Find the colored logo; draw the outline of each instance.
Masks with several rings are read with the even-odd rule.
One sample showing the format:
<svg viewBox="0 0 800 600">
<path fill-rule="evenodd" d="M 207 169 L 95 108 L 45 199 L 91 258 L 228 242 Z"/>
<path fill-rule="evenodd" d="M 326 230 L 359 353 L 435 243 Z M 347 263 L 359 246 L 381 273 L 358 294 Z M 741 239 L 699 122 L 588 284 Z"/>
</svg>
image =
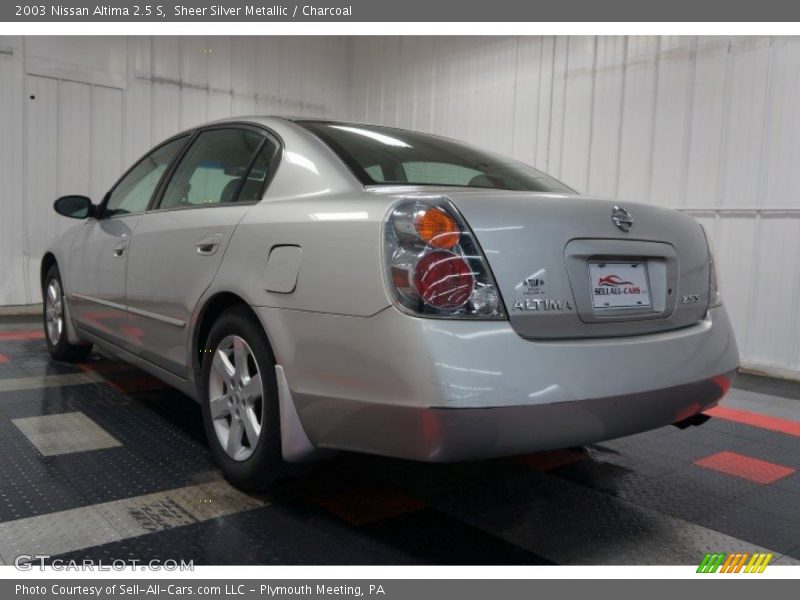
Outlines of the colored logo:
<svg viewBox="0 0 800 600">
<path fill-rule="evenodd" d="M 610 274 L 598 278 L 598 285 L 594 289 L 595 296 L 626 295 L 638 295 L 642 294 L 641 288 L 630 281 L 624 280 L 619 276 L 615 274 Z"/>
<path fill-rule="evenodd" d="M 599 278 L 598 283 L 599 286 L 606 286 L 615 287 L 625 285 L 633 285 L 633 282 L 622 280 L 618 275 L 612 274 Z"/>
<path fill-rule="evenodd" d="M 763 573 L 769 563 L 774 555 L 770 553 L 733 553 L 729 554 L 723 553 L 706 553 L 703 559 L 697 569 L 696 573 Z"/>
</svg>

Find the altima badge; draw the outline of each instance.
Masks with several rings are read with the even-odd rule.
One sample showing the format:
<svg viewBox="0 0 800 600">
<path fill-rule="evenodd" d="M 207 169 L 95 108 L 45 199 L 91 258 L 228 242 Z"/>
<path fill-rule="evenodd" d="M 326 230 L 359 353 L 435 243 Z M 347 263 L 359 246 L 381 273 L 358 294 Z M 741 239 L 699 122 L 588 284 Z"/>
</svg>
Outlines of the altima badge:
<svg viewBox="0 0 800 600">
<path fill-rule="evenodd" d="M 615 205 L 612 211 L 612 221 L 621 231 L 627 232 L 630 230 L 634 222 L 632 215 L 625 209 Z"/>
<path fill-rule="evenodd" d="M 563 301 L 544 298 L 545 299 L 533 299 L 527 298 L 516 301 L 513 306 L 514 310 L 523 311 L 559 312 L 566 312 L 574 310 L 569 300 Z"/>
</svg>

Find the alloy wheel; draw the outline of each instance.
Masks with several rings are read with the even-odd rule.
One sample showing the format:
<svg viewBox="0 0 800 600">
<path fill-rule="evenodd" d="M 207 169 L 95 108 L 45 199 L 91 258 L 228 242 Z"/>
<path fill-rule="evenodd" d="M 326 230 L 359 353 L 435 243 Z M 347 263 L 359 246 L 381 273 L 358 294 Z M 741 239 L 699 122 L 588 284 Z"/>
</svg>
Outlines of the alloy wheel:
<svg viewBox="0 0 800 600">
<path fill-rule="evenodd" d="M 64 325 L 63 310 L 63 301 L 61 287 L 57 279 L 52 279 L 47 288 L 45 296 L 45 320 L 47 335 L 52 346 L 56 346 L 61 339 Z"/>
<path fill-rule="evenodd" d="M 253 453 L 261 436 L 263 415 L 264 390 L 258 364 L 251 348 L 241 336 L 229 335 L 221 340 L 215 349 L 208 384 L 211 419 L 219 442 L 229 457 L 237 461 L 247 460 Z"/>
</svg>

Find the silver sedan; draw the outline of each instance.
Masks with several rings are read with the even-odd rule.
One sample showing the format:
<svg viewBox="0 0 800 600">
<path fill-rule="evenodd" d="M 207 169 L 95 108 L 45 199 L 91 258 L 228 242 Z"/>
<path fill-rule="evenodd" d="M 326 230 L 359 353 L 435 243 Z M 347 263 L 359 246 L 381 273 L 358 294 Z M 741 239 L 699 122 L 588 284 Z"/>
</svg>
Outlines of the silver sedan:
<svg viewBox="0 0 800 600">
<path fill-rule="evenodd" d="M 245 489 L 259 489 L 279 476 L 289 463 L 307 461 L 332 448 L 428 461 L 466 460 L 581 445 L 671 424 L 693 424 L 726 393 L 738 364 L 737 345 L 717 288 L 714 262 L 703 228 L 689 216 L 657 207 L 586 197 L 532 167 L 456 141 L 404 130 L 342 122 L 264 117 L 219 121 L 175 136 L 156 147 L 126 172 L 98 204 L 83 196 L 65 196 L 54 203 L 58 214 L 83 220 L 56 241 L 41 262 L 46 340 L 56 360 L 79 360 L 95 345 L 142 368 L 200 402 L 211 449 L 228 479 Z"/>
</svg>

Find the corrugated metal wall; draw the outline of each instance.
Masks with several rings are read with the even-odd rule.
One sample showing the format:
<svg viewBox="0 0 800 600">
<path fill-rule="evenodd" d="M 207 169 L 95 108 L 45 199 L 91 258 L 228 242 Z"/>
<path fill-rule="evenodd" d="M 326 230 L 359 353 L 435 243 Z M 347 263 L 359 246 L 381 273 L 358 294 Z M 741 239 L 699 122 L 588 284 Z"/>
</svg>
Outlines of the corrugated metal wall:
<svg viewBox="0 0 800 600">
<path fill-rule="evenodd" d="M 0 306 L 40 302 L 38 266 L 48 242 L 71 223 L 52 212 L 52 202 L 57 196 L 68 193 L 86 194 L 99 201 L 121 172 L 153 145 L 173 133 L 205 121 L 234 115 L 273 114 L 344 116 L 349 109 L 349 42 L 343 38 L 261 37 L 0 37 L 0 252 Z"/>
<path fill-rule="evenodd" d="M 781 375 L 800 378 L 800 94 L 800 38 L 657 37 L 356 38 L 353 43 L 353 115 L 356 119 L 414 128 L 465 139 L 526 161 L 589 193 L 614 196 L 692 211 L 710 231 L 719 258 L 724 298 L 734 322 L 745 364 Z"/>
<path fill-rule="evenodd" d="M 587 37 L 270 38 L 218 37 L 0 37 L 0 306 L 38 302 L 37 268 L 44 246 L 68 223 L 51 212 L 52 199 L 61 193 L 88 193 L 98 200 L 117 174 L 157 141 L 195 123 L 232 114 L 269 113 L 345 117 L 410 127 L 465 139 L 532 163 L 584 191 L 690 210 L 710 229 L 720 259 L 723 290 L 747 365 L 800 378 L 800 201 L 798 194 L 800 155 L 800 41 L 796 38 Z"/>
</svg>

